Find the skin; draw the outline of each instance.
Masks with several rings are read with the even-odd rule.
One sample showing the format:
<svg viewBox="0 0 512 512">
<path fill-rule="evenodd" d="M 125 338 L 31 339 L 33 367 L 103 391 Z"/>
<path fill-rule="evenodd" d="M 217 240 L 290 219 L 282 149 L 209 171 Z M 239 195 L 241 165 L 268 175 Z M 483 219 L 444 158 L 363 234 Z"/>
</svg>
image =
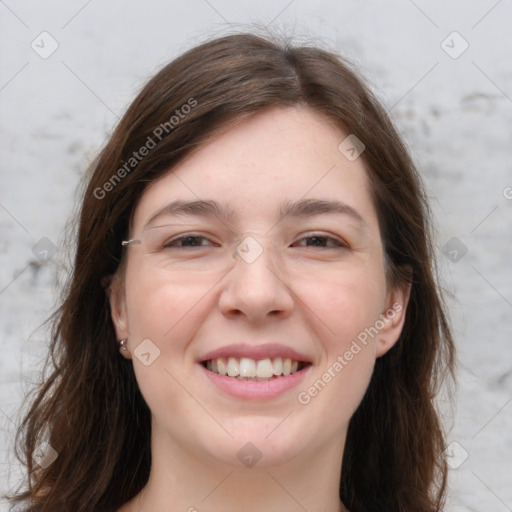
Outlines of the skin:
<svg viewBox="0 0 512 512">
<path fill-rule="evenodd" d="M 196 510 L 204 512 L 246 511 L 346 511 L 338 497 L 341 465 L 348 423 L 365 393 L 376 359 L 393 347 L 402 329 L 410 288 L 391 289 L 387 284 L 377 215 L 371 198 L 367 173 L 361 157 L 349 162 L 337 147 L 348 136 L 315 111 L 303 106 L 268 109 L 218 133 L 216 137 L 147 189 L 134 212 L 130 234 L 137 238 L 149 216 L 173 199 L 212 199 L 232 207 L 236 215 L 231 223 L 217 219 L 179 219 L 176 234 L 200 231 L 209 239 L 226 245 L 231 231 L 241 239 L 250 235 L 262 245 L 263 253 L 250 265 L 239 258 L 214 259 L 220 246 L 206 246 L 198 259 L 186 262 L 187 255 L 171 264 L 163 254 L 148 254 L 140 244 L 128 247 L 125 271 L 116 276 L 109 293 L 117 339 L 128 339 L 124 357 L 132 358 L 137 381 L 152 414 L 152 466 L 150 478 L 142 492 L 121 508 L 120 512 Z M 244 340 L 257 345 L 270 341 L 291 347 L 309 356 L 313 365 L 299 386 L 278 397 L 264 400 L 246 400 L 226 395 L 206 379 L 196 359 L 209 351 Z M 364 229 L 346 215 L 329 214 L 297 219 L 279 218 L 278 206 L 284 198 L 293 201 L 303 198 L 338 199 L 357 209 L 365 221 Z M 333 363 L 349 349 L 355 338 L 398 303 L 401 308 L 340 371 L 333 372 Z M 346 241 L 350 248 L 308 246 L 302 239 L 312 232 Z M 133 353 L 143 339 L 151 339 L 161 354 L 147 367 Z M 305 405 L 296 396 L 317 381 L 330 367 L 334 378 Z M 247 442 L 252 442 L 263 456 L 252 468 L 243 466 L 236 454 Z"/>
</svg>

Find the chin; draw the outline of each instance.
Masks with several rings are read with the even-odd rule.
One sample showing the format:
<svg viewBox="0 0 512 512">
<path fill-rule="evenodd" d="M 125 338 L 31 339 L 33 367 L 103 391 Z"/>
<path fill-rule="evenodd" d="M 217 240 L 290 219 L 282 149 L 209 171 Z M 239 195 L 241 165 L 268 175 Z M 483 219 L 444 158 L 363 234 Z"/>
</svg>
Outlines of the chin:
<svg viewBox="0 0 512 512">
<path fill-rule="evenodd" d="M 286 414 L 281 417 L 272 419 L 257 417 L 259 418 L 236 419 L 236 424 L 225 423 L 226 428 L 234 438 L 220 432 L 214 440 L 210 435 L 206 441 L 205 448 L 213 458 L 229 466 L 234 466 L 239 469 L 244 466 L 248 467 L 269 468 L 285 464 L 295 458 L 300 453 L 300 446 L 307 446 L 307 440 L 293 435 L 289 425 L 286 425 Z"/>
</svg>

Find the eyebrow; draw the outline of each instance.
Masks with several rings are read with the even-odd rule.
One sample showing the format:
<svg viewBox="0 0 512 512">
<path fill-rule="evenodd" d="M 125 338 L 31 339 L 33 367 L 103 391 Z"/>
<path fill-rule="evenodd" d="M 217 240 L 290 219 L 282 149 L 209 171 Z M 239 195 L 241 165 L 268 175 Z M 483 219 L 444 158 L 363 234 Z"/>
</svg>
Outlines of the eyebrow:
<svg viewBox="0 0 512 512">
<path fill-rule="evenodd" d="M 363 217 L 355 208 L 343 202 L 337 200 L 315 199 L 302 199 L 294 202 L 290 201 L 285 201 L 281 204 L 279 209 L 280 219 L 289 216 L 295 218 L 302 218 L 325 214 L 336 214 L 349 216 L 361 226 L 367 228 L 368 226 Z M 192 201 L 178 200 L 174 200 L 156 211 L 145 223 L 144 229 L 159 218 L 166 216 L 176 216 L 215 217 L 232 222 L 235 216 L 233 209 L 226 205 L 221 204 L 213 200 L 198 200 Z"/>
</svg>

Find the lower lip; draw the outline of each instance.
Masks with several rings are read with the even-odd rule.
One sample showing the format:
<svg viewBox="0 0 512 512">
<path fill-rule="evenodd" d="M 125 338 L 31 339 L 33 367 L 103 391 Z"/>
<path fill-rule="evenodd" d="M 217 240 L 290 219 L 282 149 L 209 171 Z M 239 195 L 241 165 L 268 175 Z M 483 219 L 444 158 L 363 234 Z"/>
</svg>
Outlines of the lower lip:
<svg viewBox="0 0 512 512">
<path fill-rule="evenodd" d="M 209 379 L 213 383 L 224 392 L 233 396 L 246 399 L 271 399 L 283 394 L 298 385 L 305 377 L 311 367 L 311 365 L 289 376 L 284 376 L 268 381 L 243 381 L 230 377 L 221 375 L 208 370 L 203 365 L 198 364 Z"/>
</svg>

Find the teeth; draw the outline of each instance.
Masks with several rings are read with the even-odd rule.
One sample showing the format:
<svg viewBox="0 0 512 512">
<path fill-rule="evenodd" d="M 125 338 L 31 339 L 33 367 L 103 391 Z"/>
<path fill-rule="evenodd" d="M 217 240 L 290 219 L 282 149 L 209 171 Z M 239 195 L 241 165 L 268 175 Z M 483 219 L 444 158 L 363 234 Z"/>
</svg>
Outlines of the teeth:
<svg viewBox="0 0 512 512">
<path fill-rule="evenodd" d="M 227 371 L 226 364 L 225 360 L 223 358 L 219 358 L 216 360 L 217 364 L 218 372 L 219 374 L 224 376 L 227 375 Z M 211 371 L 215 371 L 213 369 L 213 363 L 211 368 Z"/>
<path fill-rule="evenodd" d="M 251 378 L 257 376 L 256 364 L 254 360 L 247 358 L 240 358 L 239 373 L 240 377 L 247 377 Z M 262 375 L 257 375 L 260 377 Z"/>
<path fill-rule="evenodd" d="M 278 358 L 275 358 L 273 362 L 273 374 L 277 376 L 281 375 L 282 373 L 283 365 L 282 360 L 279 356 Z"/>
<path fill-rule="evenodd" d="M 219 358 L 212 360 L 206 361 L 206 369 L 224 376 L 234 377 L 240 380 L 266 381 L 283 375 L 287 376 L 298 371 L 300 365 L 299 361 L 293 361 L 289 358 L 285 358 L 277 357 L 273 359 L 267 358 L 260 360 L 256 360 L 249 358 L 240 358 L 230 357 L 228 358 Z"/>
<path fill-rule="evenodd" d="M 232 357 L 230 357 L 229 359 L 228 357 L 227 371 L 227 375 L 231 377 L 235 377 L 239 375 L 239 364 L 237 359 Z"/>
<path fill-rule="evenodd" d="M 256 371 L 256 376 L 259 378 L 269 378 L 273 376 L 273 368 L 271 360 L 269 358 L 262 360 L 258 360 Z"/>
</svg>

